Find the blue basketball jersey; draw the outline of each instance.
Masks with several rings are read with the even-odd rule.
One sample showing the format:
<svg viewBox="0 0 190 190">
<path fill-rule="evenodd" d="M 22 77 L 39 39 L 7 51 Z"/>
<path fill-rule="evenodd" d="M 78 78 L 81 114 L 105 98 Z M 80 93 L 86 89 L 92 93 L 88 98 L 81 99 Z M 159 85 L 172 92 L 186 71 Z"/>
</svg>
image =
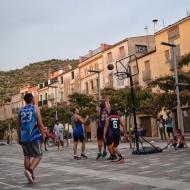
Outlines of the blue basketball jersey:
<svg viewBox="0 0 190 190">
<path fill-rule="evenodd" d="M 80 136 L 84 134 L 83 127 L 82 128 L 82 123 L 73 115 L 71 119 L 71 120 L 73 124 L 73 136 Z"/>
<path fill-rule="evenodd" d="M 21 130 L 20 128 L 21 133 L 21 137 L 20 141 L 23 142 L 29 142 L 40 141 L 41 139 L 41 134 L 39 129 L 37 125 L 37 119 L 35 110 L 35 106 L 31 104 L 28 104 L 21 109 L 19 113 L 19 117 L 21 125 Z"/>
</svg>

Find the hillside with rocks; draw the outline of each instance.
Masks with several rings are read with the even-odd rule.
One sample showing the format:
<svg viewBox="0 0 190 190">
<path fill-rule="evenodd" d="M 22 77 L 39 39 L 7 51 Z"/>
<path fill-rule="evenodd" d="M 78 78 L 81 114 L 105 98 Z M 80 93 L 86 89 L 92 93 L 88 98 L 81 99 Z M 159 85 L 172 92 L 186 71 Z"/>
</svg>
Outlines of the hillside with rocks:
<svg viewBox="0 0 190 190">
<path fill-rule="evenodd" d="M 61 60 L 53 59 L 51 60 L 43 61 L 30 64 L 26 66 L 21 69 L 12 70 L 8 71 L 0 71 L 0 101 L 9 99 L 12 95 L 18 93 L 20 88 L 24 86 L 25 84 L 29 83 L 32 85 L 34 85 L 44 81 L 48 79 L 48 75 L 49 73 L 60 69 L 64 69 L 68 67 L 69 64 L 73 67 L 71 68 L 77 67 L 78 63 L 78 60 L 72 60 L 66 59 L 68 60 Z"/>
</svg>

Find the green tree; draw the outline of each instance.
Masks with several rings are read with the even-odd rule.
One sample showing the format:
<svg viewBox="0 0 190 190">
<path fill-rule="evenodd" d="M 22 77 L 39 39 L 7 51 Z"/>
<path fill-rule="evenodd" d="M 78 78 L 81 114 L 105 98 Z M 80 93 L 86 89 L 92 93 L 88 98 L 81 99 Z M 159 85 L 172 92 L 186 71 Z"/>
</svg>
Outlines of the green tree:
<svg viewBox="0 0 190 190">
<path fill-rule="evenodd" d="M 175 87 L 175 79 L 173 75 L 166 75 L 168 76 L 161 77 L 152 81 L 149 85 L 149 87 L 153 88 L 155 87 L 160 89 L 161 91 L 161 93 L 157 94 L 156 98 L 155 99 L 156 104 L 154 105 L 157 107 L 161 107 L 166 111 L 171 111 L 177 105 Z M 179 83 L 185 83 L 190 85 L 190 75 L 186 72 L 183 71 L 183 66 L 188 66 L 190 62 L 190 53 L 183 55 L 182 57 L 178 63 L 179 67 L 178 68 L 178 73 Z M 183 86 L 183 85 L 179 87 L 180 92 L 180 96 L 181 104 L 184 105 L 188 103 L 189 103 L 190 91 L 189 93 L 190 86 Z"/>
</svg>

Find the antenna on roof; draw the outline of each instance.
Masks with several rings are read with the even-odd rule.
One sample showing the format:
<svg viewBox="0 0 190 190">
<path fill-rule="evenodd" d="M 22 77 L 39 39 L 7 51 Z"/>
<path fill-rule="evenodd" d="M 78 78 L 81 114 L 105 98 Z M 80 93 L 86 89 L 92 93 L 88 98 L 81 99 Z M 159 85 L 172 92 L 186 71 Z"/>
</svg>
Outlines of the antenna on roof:
<svg viewBox="0 0 190 190">
<path fill-rule="evenodd" d="M 144 26 L 144 30 L 146 31 L 147 39 L 147 47 L 149 50 L 149 43 L 148 30 L 148 26 Z"/>
<path fill-rule="evenodd" d="M 187 17 L 190 16 L 190 9 L 187 9 L 186 11 L 186 15 Z"/>
<path fill-rule="evenodd" d="M 163 17 L 162 21 L 163 25 L 163 28 L 165 28 L 165 22 Z"/>
</svg>

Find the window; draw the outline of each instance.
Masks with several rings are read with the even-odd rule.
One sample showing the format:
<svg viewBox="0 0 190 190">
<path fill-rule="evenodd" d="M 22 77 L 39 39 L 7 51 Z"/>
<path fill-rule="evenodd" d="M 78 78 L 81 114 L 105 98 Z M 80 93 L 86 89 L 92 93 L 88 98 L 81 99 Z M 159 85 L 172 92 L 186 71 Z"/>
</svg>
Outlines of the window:
<svg viewBox="0 0 190 190">
<path fill-rule="evenodd" d="M 123 46 L 119 48 L 119 54 L 120 58 L 124 58 L 125 56 L 125 50 L 124 46 Z"/>
<path fill-rule="evenodd" d="M 113 88 L 113 73 L 110 73 L 109 76 L 109 87 L 112 88 Z"/>
<path fill-rule="evenodd" d="M 132 69 L 133 75 L 134 73 L 133 80 L 134 85 L 135 84 L 139 84 L 139 80 L 138 75 L 134 75 L 136 74 L 138 73 L 138 69 L 136 65 L 132 67 Z"/>
<path fill-rule="evenodd" d="M 98 63 L 95 63 L 95 70 L 98 70 Z"/>
<path fill-rule="evenodd" d="M 91 85 L 91 89 L 94 90 L 94 86 L 93 81 L 92 79 L 90 83 Z"/>
<path fill-rule="evenodd" d="M 165 50 L 164 55 L 165 53 L 165 61 L 166 65 L 168 63 L 170 63 L 170 54 L 169 50 Z"/>
<path fill-rule="evenodd" d="M 98 89 L 99 87 L 99 83 L 97 78 L 96 80 L 96 85 Z"/>
<path fill-rule="evenodd" d="M 45 94 L 45 100 L 49 99 L 48 98 L 48 96 L 46 92 Z"/>
<path fill-rule="evenodd" d="M 147 81 L 151 80 L 151 74 L 150 65 L 150 61 L 148 60 L 144 62 L 145 66 L 145 70 L 142 72 L 143 77 L 143 81 Z"/>
<path fill-rule="evenodd" d="M 74 71 L 72 71 L 71 74 L 71 78 L 73 81 L 74 77 Z"/>
<path fill-rule="evenodd" d="M 40 101 L 42 101 L 42 95 L 40 95 Z"/>
<path fill-rule="evenodd" d="M 63 84 L 63 77 L 61 77 L 61 84 Z"/>
<path fill-rule="evenodd" d="M 48 81 L 45 81 L 44 86 L 47 87 L 48 85 Z"/>
<path fill-rule="evenodd" d="M 107 54 L 108 58 L 108 63 L 112 63 L 113 59 L 112 58 L 112 52 L 110 52 Z"/>
<path fill-rule="evenodd" d="M 150 71 L 150 61 L 148 60 L 146 61 L 145 62 L 145 71 Z"/>
<path fill-rule="evenodd" d="M 175 40 L 179 38 L 180 36 L 179 29 L 179 25 L 176 26 L 172 28 L 168 31 L 168 41 L 170 41 L 170 42 Z"/>
<path fill-rule="evenodd" d="M 117 85 L 120 86 L 124 86 L 124 79 L 121 80 L 117 79 Z"/>
<path fill-rule="evenodd" d="M 88 74 L 88 69 L 86 67 L 85 72 L 85 76 L 89 75 Z"/>
<path fill-rule="evenodd" d="M 85 86 L 86 91 L 88 91 L 88 81 L 87 83 L 86 81 Z"/>
<path fill-rule="evenodd" d="M 43 87 L 43 83 L 40 83 L 39 86 L 40 89 L 44 88 Z"/>
<path fill-rule="evenodd" d="M 136 45 L 136 53 L 147 53 L 147 46 L 143 45 Z"/>
</svg>

